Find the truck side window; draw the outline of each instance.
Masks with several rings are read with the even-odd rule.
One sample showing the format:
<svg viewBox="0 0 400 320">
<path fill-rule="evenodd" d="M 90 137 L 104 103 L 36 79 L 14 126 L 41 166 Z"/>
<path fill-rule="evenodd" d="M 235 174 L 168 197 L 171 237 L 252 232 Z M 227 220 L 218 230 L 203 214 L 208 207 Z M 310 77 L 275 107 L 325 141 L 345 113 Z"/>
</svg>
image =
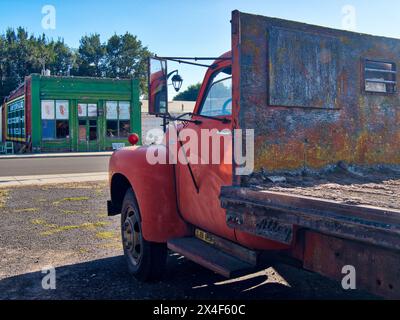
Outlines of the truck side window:
<svg viewBox="0 0 400 320">
<path fill-rule="evenodd" d="M 232 78 L 229 74 L 231 69 L 222 71 L 215 76 L 211 85 L 208 90 L 207 95 L 203 103 L 200 113 L 201 115 L 210 116 L 224 116 L 231 115 L 232 111 Z"/>
<path fill-rule="evenodd" d="M 365 65 L 365 91 L 375 93 L 387 93 L 389 94 L 396 93 L 397 79 L 397 71 L 395 63 L 374 61 L 370 60 L 366 60 Z"/>
</svg>

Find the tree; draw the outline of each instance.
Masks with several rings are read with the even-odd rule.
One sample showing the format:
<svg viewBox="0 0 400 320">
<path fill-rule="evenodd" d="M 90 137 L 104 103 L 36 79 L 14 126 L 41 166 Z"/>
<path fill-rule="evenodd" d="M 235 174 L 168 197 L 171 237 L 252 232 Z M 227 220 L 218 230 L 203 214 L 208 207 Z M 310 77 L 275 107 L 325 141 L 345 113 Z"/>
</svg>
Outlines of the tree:
<svg viewBox="0 0 400 320">
<path fill-rule="evenodd" d="M 178 101 L 196 101 L 200 90 L 201 84 L 202 83 L 196 83 L 198 84 L 191 85 L 184 91 L 176 95 L 173 100 Z"/>
<path fill-rule="evenodd" d="M 98 77 L 103 77 L 103 69 L 105 54 L 105 46 L 101 43 L 99 34 L 93 34 L 88 36 L 83 36 L 80 41 L 80 46 L 78 50 L 77 65 L 78 63 L 77 75 L 83 76 Z"/>
<path fill-rule="evenodd" d="M 33 35 L 29 37 L 28 33 L 24 28 L 20 27 L 15 30 L 10 28 L 6 30 L 5 34 L 1 36 L 0 52 L 1 50 L 0 62 L 1 78 L 2 78 L 0 90 L 0 97 L 1 101 L 24 80 L 25 76 L 40 69 L 35 56 L 36 50 L 34 50 L 36 40 Z"/>
<path fill-rule="evenodd" d="M 48 67 L 52 72 L 52 74 L 59 75 L 69 75 L 71 69 L 73 69 L 76 62 L 75 55 L 73 51 L 66 45 L 62 39 L 58 39 L 58 41 L 50 43 L 51 49 L 54 55 L 54 56 L 50 63 L 49 62 Z"/>
<path fill-rule="evenodd" d="M 6 94 L 6 89 L 5 87 L 7 80 L 6 64 L 7 60 L 7 49 L 5 40 L 3 36 L 0 36 L 0 104 L 2 104 L 2 102 Z"/>
<path fill-rule="evenodd" d="M 86 35 L 81 38 L 78 50 L 69 48 L 61 38 L 55 40 L 46 38 L 45 34 L 37 36 L 29 34 L 26 29 L 20 27 L 16 29 L 8 28 L 4 34 L 0 34 L 0 102 L 22 83 L 25 77 L 33 73 L 40 73 L 44 69 L 49 69 L 53 75 L 63 76 L 68 75 L 75 75 L 91 77 L 139 78 L 143 95 L 147 92 L 147 59 L 150 54 L 149 50 L 134 36 L 129 33 L 120 36 L 115 34 L 106 43 L 102 43 L 99 34 Z"/>
<path fill-rule="evenodd" d="M 52 74 L 61 75 L 67 75 L 73 63 L 74 53 L 67 47 L 62 39 L 54 40 L 49 41 L 44 34 L 40 36 L 29 35 L 26 29 L 20 27 L 15 30 L 11 28 L 7 29 L 6 33 L 0 36 L 0 97 L 1 101 L 23 82 L 25 77 L 33 73 L 39 73 L 44 69 L 49 69 Z"/>
<path fill-rule="evenodd" d="M 151 55 L 147 48 L 142 45 L 141 41 L 137 39 L 137 37 L 127 32 L 123 35 L 113 35 L 108 41 L 105 47 L 106 51 L 104 66 L 106 76 L 114 78 L 139 78 L 142 92 L 143 93 L 147 92 L 147 83 L 146 79 L 147 73 L 147 58 Z"/>
<path fill-rule="evenodd" d="M 42 70 L 49 69 L 53 74 L 56 71 L 51 69 L 51 66 L 55 59 L 55 54 L 52 45 L 53 41 L 49 42 L 44 33 L 39 37 L 35 39 L 32 35 L 31 42 L 31 46 L 30 50 L 31 54 L 30 60 L 32 64 L 32 69 L 26 74 L 28 75 L 32 73 L 41 73 Z"/>
</svg>

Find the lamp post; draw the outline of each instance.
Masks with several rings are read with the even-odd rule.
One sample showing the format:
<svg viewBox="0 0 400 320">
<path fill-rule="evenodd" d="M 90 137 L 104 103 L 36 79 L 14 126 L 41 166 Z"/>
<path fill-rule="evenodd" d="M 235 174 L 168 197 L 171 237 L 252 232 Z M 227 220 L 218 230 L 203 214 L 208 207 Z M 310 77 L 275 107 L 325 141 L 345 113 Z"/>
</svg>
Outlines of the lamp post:
<svg viewBox="0 0 400 320">
<path fill-rule="evenodd" d="M 173 87 L 177 93 L 181 88 L 183 80 L 181 76 L 178 74 L 178 70 L 174 70 L 167 75 L 167 79 L 169 79 L 171 75 L 173 75 L 171 79 Z M 174 74 L 175 73 L 177 74 Z"/>
</svg>

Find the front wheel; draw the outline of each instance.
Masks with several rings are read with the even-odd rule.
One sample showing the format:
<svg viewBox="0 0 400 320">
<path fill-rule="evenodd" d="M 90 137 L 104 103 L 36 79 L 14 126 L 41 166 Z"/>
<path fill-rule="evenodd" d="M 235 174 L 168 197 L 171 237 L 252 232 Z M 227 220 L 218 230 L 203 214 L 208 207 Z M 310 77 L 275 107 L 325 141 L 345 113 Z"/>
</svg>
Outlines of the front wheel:
<svg viewBox="0 0 400 320">
<path fill-rule="evenodd" d="M 167 255 L 167 248 L 166 244 L 155 243 L 147 241 L 143 238 L 141 220 L 139 209 L 132 189 L 129 189 L 124 197 L 121 218 L 121 229 L 124 254 L 128 264 L 129 270 L 138 280 L 146 281 L 160 280 L 165 271 Z"/>
</svg>

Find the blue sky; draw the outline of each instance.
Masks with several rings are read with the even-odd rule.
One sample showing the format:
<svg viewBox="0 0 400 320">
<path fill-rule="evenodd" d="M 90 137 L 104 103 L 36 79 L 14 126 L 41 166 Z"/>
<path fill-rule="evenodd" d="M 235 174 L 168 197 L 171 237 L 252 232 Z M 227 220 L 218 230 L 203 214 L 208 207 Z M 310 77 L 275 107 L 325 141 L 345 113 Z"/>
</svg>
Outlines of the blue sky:
<svg viewBox="0 0 400 320">
<path fill-rule="evenodd" d="M 230 18 L 232 10 L 237 9 L 246 12 L 293 20 L 342 29 L 342 6 L 352 5 L 356 8 L 357 31 L 367 33 L 400 38 L 400 0 L 390 0 L 371 1 L 363 0 L 332 0 L 328 1 L 306 0 L 301 1 L 289 0 L 171 0 L 47 0 L 0 0 L 0 33 L 8 27 L 24 26 L 31 32 L 37 34 L 44 33 L 49 37 L 57 38 L 62 37 L 68 45 L 75 48 L 79 47 L 79 39 L 83 34 L 99 33 L 104 41 L 114 33 L 120 34 L 127 31 L 136 35 L 152 52 L 166 56 L 217 56 L 230 49 Z M 41 10 L 44 5 L 53 5 L 56 9 L 56 30 L 42 30 L 41 21 L 43 16 Z M 180 72 L 185 80 L 184 87 L 191 83 L 201 80 L 205 70 L 179 66 Z"/>
</svg>

